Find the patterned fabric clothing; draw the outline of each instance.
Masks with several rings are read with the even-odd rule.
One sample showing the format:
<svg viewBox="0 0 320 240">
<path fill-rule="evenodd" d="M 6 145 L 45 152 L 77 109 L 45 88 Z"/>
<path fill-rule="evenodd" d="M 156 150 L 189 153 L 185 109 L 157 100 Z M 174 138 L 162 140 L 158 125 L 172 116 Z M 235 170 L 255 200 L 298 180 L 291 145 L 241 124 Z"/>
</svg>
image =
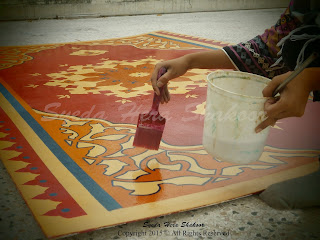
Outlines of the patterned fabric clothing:
<svg viewBox="0 0 320 240">
<path fill-rule="evenodd" d="M 307 6 L 308 1 L 304 2 L 299 0 L 292 0 L 287 8 L 275 25 L 270 28 L 265 30 L 263 34 L 257 36 L 246 42 L 242 42 L 236 45 L 225 46 L 223 49 L 238 70 L 263 76 L 271 79 L 275 76 L 282 74 L 290 70 L 288 66 L 282 62 L 276 66 L 275 64 L 279 58 L 278 54 L 281 48 L 277 44 L 292 31 L 307 23 L 308 24 L 315 24 L 310 19 L 310 13 L 315 13 L 313 19 L 317 16 L 318 9 L 307 12 L 304 8 L 299 12 L 301 5 Z M 314 100 L 319 100 L 320 97 L 318 92 L 314 92 Z"/>
<path fill-rule="evenodd" d="M 269 53 L 267 43 L 263 42 L 260 36 L 258 36 L 244 43 L 240 43 L 236 45 L 232 46 L 227 46 L 223 48 L 223 49 L 233 63 L 237 68 L 238 70 L 264 76 L 270 79 L 277 75 L 279 75 L 288 71 L 288 68 L 270 68 L 270 66 L 274 64 L 278 58 L 274 57 Z"/>
<path fill-rule="evenodd" d="M 240 43 L 236 45 L 223 47 L 223 49 L 232 61 L 235 66 L 241 71 L 244 71 L 264 76 L 270 78 L 272 78 L 277 75 L 282 74 L 288 71 L 288 69 L 284 67 L 280 68 L 279 67 L 271 68 L 270 66 L 276 62 L 278 58 L 277 54 L 280 49 L 276 45 L 282 38 L 286 36 L 294 29 L 301 25 L 301 22 L 297 18 L 292 15 L 292 9 L 293 1 L 291 1 L 289 6 L 281 16 L 277 23 L 269 29 L 266 29 L 264 33 L 244 43 Z"/>
</svg>

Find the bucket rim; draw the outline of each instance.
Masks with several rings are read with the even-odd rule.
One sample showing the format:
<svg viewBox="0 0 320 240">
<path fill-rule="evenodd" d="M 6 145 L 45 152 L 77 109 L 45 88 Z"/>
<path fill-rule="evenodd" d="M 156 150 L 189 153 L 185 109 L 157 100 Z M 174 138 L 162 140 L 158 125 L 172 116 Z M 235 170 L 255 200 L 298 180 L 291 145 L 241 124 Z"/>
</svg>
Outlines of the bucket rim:
<svg viewBox="0 0 320 240">
<path fill-rule="evenodd" d="M 269 98 L 267 97 L 251 96 L 243 94 L 237 93 L 227 90 L 215 85 L 215 84 L 211 82 L 210 77 L 210 76 L 225 73 L 233 73 L 239 75 L 254 76 L 266 81 L 266 83 L 271 81 L 271 79 L 261 76 L 256 74 L 250 73 L 245 72 L 228 70 L 229 71 L 220 70 L 216 70 L 207 75 L 207 82 L 211 85 L 223 92 L 234 95 L 248 98 L 253 99 L 266 100 Z"/>
</svg>

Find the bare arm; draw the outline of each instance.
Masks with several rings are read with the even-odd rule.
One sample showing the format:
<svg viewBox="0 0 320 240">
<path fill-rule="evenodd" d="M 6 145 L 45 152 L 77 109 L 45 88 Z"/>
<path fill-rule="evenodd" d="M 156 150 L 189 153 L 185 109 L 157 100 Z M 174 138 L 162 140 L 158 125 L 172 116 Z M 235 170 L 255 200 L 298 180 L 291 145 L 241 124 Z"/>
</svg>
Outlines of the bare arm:
<svg viewBox="0 0 320 240">
<path fill-rule="evenodd" d="M 214 69 L 218 68 L 223 69 L 235 69 L 232 63 L 222 49 L 218 49 L 216 50 L 208 51 L 189 54 L 183 56 L 179 58 L 174 59 L 159 63 L 156 65 L 151 78 L 151 82 L 154 90 L 159 96 L 160 92 L 159 87 L 165 86 L 165 90 L 163 95 L 162 102 L 167 102 L 171 99 L 167 88 L 167 84 L 170 80 L 178 77 L 186 73 L 188 70 L 196 68 L 203 69 Z M 165 67 L 167 69 L 167 73 L 160 77 L 157 82 L 157 73 L 161 67 Z"/>
<path fill-rule="evenodd" d="M 190 54 L 185 56 L 187 61 L 189 65 L 189 69 L 197 68 L 204 69 L 218 69 L 216 68 L 223 69 L 235 69 L 234 65 L 232 63 L 222 49 L 218 49 L 217 50 L 202 52 Z"/>
</svg>

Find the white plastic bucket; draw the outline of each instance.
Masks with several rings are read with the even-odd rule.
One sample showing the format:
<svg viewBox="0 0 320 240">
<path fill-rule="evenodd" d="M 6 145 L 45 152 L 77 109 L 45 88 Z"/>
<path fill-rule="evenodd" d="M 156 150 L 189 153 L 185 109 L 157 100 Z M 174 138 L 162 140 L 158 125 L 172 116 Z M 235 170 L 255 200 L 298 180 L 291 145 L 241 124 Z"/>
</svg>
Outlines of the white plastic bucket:
<svg viewBox="0 0 320 240">
<path fill-rule="evenodd" d="M 262 91 L 267 85 L 270 79 L 260 76 L 243 72 L 233 71 L 215 71 L 208 75 L 207 79 L 208 83 L 207 94 L 206 108 L 204 124 L 203 143 L 205 150 L 214 157 L 219 160 L 235 163 L 246 164 L 258 160 L 262 154 L 269 131 L 269 127 L 257 134 L 255 131 L 256 126 L 265 119 L 264 110 L 264 104 L 267 99 L 262 96 Z"/>
</svg>

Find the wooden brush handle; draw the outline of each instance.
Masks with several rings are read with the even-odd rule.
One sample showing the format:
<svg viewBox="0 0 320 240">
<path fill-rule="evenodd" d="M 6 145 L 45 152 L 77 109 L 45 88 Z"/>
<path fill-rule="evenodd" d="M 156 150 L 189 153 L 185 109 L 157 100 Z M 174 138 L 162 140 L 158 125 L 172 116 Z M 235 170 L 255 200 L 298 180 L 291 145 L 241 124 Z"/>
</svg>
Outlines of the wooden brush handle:
<svg viewBox="0 0 320 240">
<path fill-rule="evenodd" d="M 160 95 L 158 96 L 155 92 L 154 95 L 152 107 L 152 111 L 154 111 L 158 113 L 159 106 L 161 99 L 162 94 L 164 89 L 164 87 L 160 87 L 159 89 L 160 91 Z M 158 71 L 157 81 L 163 74 L 165 74 L 167 70 L 163 67 Z"/>
</svg>

